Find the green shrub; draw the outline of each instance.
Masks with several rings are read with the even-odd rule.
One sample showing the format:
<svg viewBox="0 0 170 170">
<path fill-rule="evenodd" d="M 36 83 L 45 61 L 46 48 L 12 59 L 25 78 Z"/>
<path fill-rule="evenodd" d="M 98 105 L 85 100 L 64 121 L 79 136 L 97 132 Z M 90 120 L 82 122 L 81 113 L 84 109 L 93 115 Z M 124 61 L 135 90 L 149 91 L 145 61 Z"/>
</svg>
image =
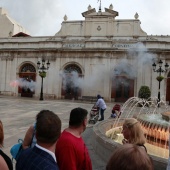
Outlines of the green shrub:
<svg viewBox="0 0 170 170">
<path fill-rule="evenodd" d="M 139 98 L 146 99 L 150 98 L 151 94 L 151 92 L 148 86 L 141 86 L 140 90 L 139 91 L 138 96 Z"/>
</svg>

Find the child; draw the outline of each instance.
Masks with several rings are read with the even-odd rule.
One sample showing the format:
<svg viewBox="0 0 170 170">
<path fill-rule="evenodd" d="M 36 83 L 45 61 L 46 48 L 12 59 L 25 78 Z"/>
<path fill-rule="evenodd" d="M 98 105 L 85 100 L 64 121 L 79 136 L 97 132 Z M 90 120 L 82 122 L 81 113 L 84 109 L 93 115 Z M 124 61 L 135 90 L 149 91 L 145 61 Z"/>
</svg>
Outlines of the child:
<svg viewBox="0 0 170 170">
<path fill-rule="evenodd" d="M 115 104 L 114 108 L 113 106 L 111 117 L 114 118 L 116 118 L 118 115 L 118 119 L 121 113 L 120 110 L 120 105 L 119 104 Z"/>
</svg>

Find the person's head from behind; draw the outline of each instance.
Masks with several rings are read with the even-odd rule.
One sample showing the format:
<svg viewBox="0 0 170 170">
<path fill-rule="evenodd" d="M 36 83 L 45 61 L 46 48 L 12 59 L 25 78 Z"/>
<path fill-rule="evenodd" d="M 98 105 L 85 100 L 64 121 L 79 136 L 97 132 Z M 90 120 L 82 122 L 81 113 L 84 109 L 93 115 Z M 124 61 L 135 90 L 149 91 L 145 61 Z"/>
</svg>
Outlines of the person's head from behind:
<svg viewBox="0 0 170 170">
<path fill-rule="evenodd" d="M 4 137 L 3 125 L 0 119 L 0 149 L 3 145 Z"/>
<path fill-rule="evenodd" d="M 97 96 L 97 100 L 98 99 L 102 98 L 100 94 L 98 94 Z"/>
<path fill-rule="evenodd" d="M 123 128 L 122 132 L 125 139 L 127 139 L 130 143 L 137 144 L 144 144 L 145 142 L 145 137 L 142 129 L 140 123 L 136 120 L 138 119 L 132 118 L 128 118 L 127 120 L 126 118 L 123 124 Z"/>
<path fill-rule="evenodd" d="M 61 121 L 59 117 L 54 113 L 51 111 L 47 110 L 43 110 L 39 112 L 36 117 L 36 133 L 37 143 L 39 144 L 41 143 L 50 144 L 50 145 L 55 143 L 58 139 L 60 137 L 61 131 Z"/>
<path fill-rule="evenodd" d="M 70 114 L 69 123 L 69 127 L 73 127 L 77 128 L 81 126 L 84 126 L 82 127 L 86 128 L 87 122 L 87 114 L 88 114 L 87 110 L 79 107 L 77 108 L 75 108 L 71 110 Z"/>
<path fill-rule="evenodd" d="M 107 162 L 106 170 L 142 170 L 153 170 L 153 164 L 152 160 L 149 156 L 144 149 L 139 146 L 132 144 L 126 144 L 122 146 L 121 146 L 115 150 L 108 163 Z"/>
</svg>

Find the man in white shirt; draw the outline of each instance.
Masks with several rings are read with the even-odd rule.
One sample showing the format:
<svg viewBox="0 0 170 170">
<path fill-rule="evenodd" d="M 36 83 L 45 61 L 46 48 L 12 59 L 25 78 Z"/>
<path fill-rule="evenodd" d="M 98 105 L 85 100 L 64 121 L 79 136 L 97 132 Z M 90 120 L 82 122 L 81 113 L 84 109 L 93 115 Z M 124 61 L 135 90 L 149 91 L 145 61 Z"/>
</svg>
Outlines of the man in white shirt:
<svg viewBox="0 0 170 170">
<path fill-rule="evenodd" d="M 100 121 L 104 120 L 104 112 L 106 109 L 106 104 L 102 97 L 100 97 L 102 96 L 98 94 L 97 97 L 98 101 L 97 99 L 96 106 L 99 107 L 100 111 L 100 114 L 101 116 L 99 120 Z"/>
</svg>

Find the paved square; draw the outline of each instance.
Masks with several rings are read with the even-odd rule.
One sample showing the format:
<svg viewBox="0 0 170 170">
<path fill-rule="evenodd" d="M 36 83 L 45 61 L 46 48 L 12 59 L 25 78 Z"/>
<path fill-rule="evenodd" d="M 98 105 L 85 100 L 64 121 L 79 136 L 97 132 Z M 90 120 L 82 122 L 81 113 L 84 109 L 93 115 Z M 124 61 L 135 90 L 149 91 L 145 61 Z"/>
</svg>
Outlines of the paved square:
<svg viewBox="0 0 170 170">
<path fill-rule="evenodd" d="M 48 100 L 40 101 L 37 99 L 32 98 L 10 97 L 0 96 L 0 118 L 3 123 L 5 136 L 4 145 L 4 149 L 3 147 L 4 152 L 10 156 L 11 157 L 10 153 L 10 149 L 13 144 L 17 143 L 18 138 L 24 138 L 25 133 L 29 126 L 33 124 L 34 123 L 36 114 L 41 110 L 46 109 L 50 110 L 57 114 L 60 118 L 62 122 L 62 129 L 66 128 L 68 126 L 69 114 L 72 109 L 76 107 L 81 107 L 87 109 L 89 113 L 94 103 L 85 103 L 78 101 L 79 102 L 68 100 Z M 97 168 L 101 170 L 105 168 L 101 160 L 95 155 L 94 151 L 89 142 L 87 142 L 87 147 L 89 148 L 92 161 L 93 163 L 94 161 L 93 169 L 97 170 Z M 105 119 L 106 119 L 110 116 L 111 110 L 113 106 L 113 103 L 107 103 L 107 108 L 105 112 Z M 86 138 L 90 138 L 90 136 L 88 128 L 87 127 L 87 131 L 84 137 Z M 90 128 L 94 125 L 88 125 L 89 129 Z M 86 140 L 89 141 L 89 139 Z"/>
</svg>

